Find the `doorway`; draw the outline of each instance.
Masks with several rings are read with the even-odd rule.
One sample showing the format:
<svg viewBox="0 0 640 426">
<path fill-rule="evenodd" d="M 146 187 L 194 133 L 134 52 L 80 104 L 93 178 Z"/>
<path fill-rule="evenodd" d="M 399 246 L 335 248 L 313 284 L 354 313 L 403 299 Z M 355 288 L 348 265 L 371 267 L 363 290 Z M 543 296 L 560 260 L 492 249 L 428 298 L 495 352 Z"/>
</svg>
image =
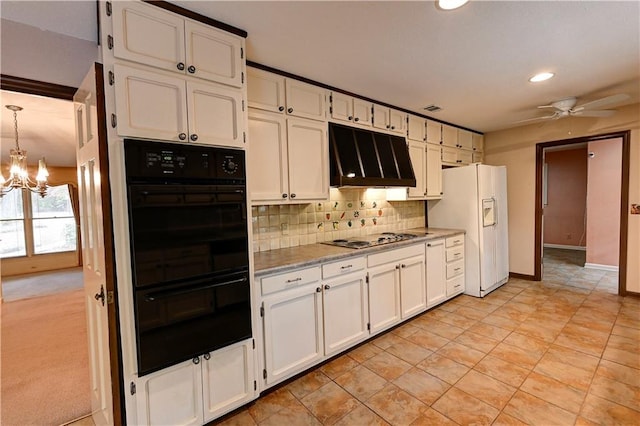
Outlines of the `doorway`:
<svg viewBox="0 0 640 426">
<path fill-rule="evenodd" d="M 546 172 L 544 157 L 546 152 L 556 150 L 560 147 L 571 149 L 586 146 L 585 158 L 598 155 L 599 149 L 609 140 L 619 140 L 620 148 L 617 154 L 621 166 L 616 170 L 600 170 L 599 173 L 612 173 L 619 178 L 619 187 L 608 190 L 597 182 L 586 182 L 587 188 L 591 190 L 592 196 L 584 200 L 584 220 L 572 224 L 578 231 L 563 232 L 560 237 L 569 235 L 571 240 L 574 232 L 580 233 L 579 246 L 584 245 L 587 250 L 584 263 L 593 268 L 606 269 L 606 264 L 617 264 L 617 294 L 626 295 L 627 236 L 628 222 L 627 212 L 629 179 L 629 131 L 617 133 L 540 143 L 536 145 L 536 196 L 535 219 L 535 262 L 534 279 L 539 282 L 543 276 L 543 213 L 548 194 L 545 187 Z M 591 237 L 591 252 L 588 248 L 588 244 L 590 224 L 593 229 Z M 612 213 L 610 209 L 604 208 L 614 203 L 616 213 Z M 603 225 L 617 226 L 617 232 Z M 590 202 L 592 215 L 587 214 Z M 604 232 L 595 228 L 607 228 Z M 594 220 L 598 227 L 593 226 Z"/>
</svg>

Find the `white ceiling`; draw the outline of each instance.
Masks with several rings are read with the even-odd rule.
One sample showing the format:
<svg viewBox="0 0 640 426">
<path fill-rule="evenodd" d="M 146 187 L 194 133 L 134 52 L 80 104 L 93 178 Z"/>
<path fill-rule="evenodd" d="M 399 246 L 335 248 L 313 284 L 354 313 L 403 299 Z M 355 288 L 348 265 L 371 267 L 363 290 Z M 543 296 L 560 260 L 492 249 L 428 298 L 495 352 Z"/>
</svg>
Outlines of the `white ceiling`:
<svg viewBox="0 0 640 426">
<path fill-rule="evenodd" d="M 423 112 L 425 105 L 436 104 L 444 110 L 426 115 L 482 132 L 487 132 L 516 126 L 515 121 L 547 114 L 535 107 L 570 96 L 578 96 L 578 104 L 616 93 L 627 93 L 632 97 L 620 105 L 636 103 L 640 100 L 640 1 L 488 1 L 473 0 L 457 11 L 439 11 L 433 1 L 318 1 L 171 1 L 181 6 L 248 31 L 247 56 L 250 60 L 417 112 Z M 85 39 L 95 35 L 95 1 L 41 2 L 13 2 L 2 0 L 3 18 Z M 555 71 L 556 78 L 534 85 L 526 80 L 539 71 Z M 77 22 L 93 22 L 93 27 L 81 26 Z M 51 123 L 51 119 L 42 119 L 39 123 Z M 5 138 L 4 110 L 2 134 Z"/>
</svg>

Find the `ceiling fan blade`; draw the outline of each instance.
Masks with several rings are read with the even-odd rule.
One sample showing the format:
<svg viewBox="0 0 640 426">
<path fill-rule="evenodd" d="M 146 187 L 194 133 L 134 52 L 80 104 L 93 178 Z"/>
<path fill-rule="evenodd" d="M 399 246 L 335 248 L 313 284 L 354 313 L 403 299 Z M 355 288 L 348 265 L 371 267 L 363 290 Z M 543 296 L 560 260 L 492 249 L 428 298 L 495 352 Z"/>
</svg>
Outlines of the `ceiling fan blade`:
<svg viewBox="0 0 640 426">
<path fill-rule="evenodd" d="M 540 106 L 537 106 L 538 109 L 552 108 L 556 108 L 552 105 L 544 105 Z"/>
<path fill-rule="evenodd" d="M 537 117 L 528 119 L 520 120 L 513 122 L 514 123 L 521 123 L 535 121 L 541 120 L 552 119 L 556 118 L 556 114 L 553 114 L 553 115 Z"/>
<path fill-rule="evenodd" d="M 587 109 L 599 108 L 600 107 L 611 104 L 624 101 L 631 97 L 627 94 L 618 94 L 609 96 L 580 105 L 572 109 L 575 112 L 581 111 Z"/>
<path fill-rule="evenodd" d="M 585 111 L 580 111 L 574 112 L 570 115 L 576 116 L 583 117 L 608 117 L 613 115 L 617 111 L 611 110 L 583 110 Z"/>
</svg>

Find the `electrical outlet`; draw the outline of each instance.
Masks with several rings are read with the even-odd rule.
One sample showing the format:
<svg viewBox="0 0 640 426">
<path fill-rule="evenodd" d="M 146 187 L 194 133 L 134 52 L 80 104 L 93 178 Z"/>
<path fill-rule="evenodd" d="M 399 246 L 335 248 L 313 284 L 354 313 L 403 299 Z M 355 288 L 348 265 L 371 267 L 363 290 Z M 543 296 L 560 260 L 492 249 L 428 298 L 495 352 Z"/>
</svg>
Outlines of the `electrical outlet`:
<svg viewBox="0 0 640 426">
<path fill-rule="evenodd" d="M 288 223 L 281 223 L 281 229 L 282 235 L 289 235 L 289 230 Z"/>
</svg>

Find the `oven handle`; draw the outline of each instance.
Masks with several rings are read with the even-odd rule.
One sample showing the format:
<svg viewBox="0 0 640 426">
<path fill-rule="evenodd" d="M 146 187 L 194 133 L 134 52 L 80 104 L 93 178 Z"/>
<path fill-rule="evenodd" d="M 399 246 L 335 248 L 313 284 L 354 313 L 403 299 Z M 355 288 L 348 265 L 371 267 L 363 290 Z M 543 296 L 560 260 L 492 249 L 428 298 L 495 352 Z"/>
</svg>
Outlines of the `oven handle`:
<svg viewBox="0 0 640 426">
<path fill-rule="evenodd" d="M 220 283 L 208 284 L 210 285 L 196 287 L 192 287 L 188 289 L 174 290 L 161 291 L 145 295 L 145 301 L 150 302 L 157 301 L 155 300 L 189 293 L 206 289 L 235 284 L 246 282 L 248 278 L 245 277 L 237 279 Z"/>
</svg>

